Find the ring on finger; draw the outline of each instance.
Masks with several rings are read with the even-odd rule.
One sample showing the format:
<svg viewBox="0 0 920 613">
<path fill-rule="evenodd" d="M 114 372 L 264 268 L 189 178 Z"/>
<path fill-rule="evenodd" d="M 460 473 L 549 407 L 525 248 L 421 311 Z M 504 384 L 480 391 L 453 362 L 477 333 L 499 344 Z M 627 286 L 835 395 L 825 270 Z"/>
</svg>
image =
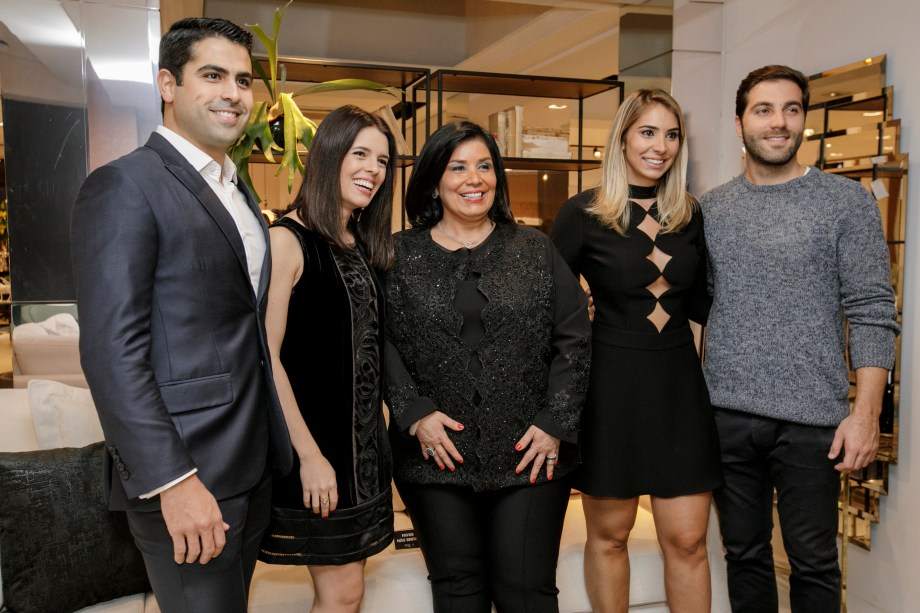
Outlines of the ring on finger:
<svg viewBox="0 0 920 613">
<path fill-rule="evenodd" d="M 547 454 L 546 457 L 549 460 L 554 460 L 557 458 L 557 454 L 554 452 L 555 453 Z"/>
<path fill-rule="evenodd" d="M 329 498 L 327 497 L 320 497 L 320 499 L 319 500 L 321 505 L 324 505 L 329 504 Z"/>
<path fill-rule="evenodd" d="M 434 449 L 430 447 L 426 447 L 425 449 L 426 453 L 430 456 L 433 456 L 435 452 L 435 450 Z"/>
<path fill-rule="evenodd" d="M 547 465 L 551 465 L 555 464 L 555 460 L 553 458 L 549 458 L 549 456 L 545 461 Z"/>
</svg>

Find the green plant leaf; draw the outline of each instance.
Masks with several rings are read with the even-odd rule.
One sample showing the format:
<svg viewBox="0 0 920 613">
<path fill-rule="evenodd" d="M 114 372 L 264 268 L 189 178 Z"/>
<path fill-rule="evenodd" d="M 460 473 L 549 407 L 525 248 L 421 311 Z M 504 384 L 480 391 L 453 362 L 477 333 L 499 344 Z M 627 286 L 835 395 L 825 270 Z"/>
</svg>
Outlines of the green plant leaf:
<svg viewBox="0 0 920 613">
<path fill-rule="evenodd" d="M 311 141 L 317 125 L 305 117 L 289 94 L 281 93 L 280 98 L 283 108 L 285 143 L 284 152 L 280 166 L 275 176 L 279 175 L 283 168 L 288 170 L 288 192 L 292 191 L 295 172 L 302 174 L 304 167 L 297 150 L 298 141 L 304 142 Z"/>
<path fill-rule="evenodd" d="M 297 97 L 302 95 L 334 91 L 361 90 L 376 91 L 389 94 L 398 99 L 401 99 L 401 93 L 398 89 L 375 82 L 362 79 L 339 79 L 320 83 L 305 87 L 291 94 L 292 97 Z"/>
<path fill-rule="evenodd" d="M 270 75 L 268 80 L 266 80 L 266 85 L 273 102 L 276 100 L 275 93 L 277 61 L 278 54 L 277 45 L 277 39 L 270 38 L 258 24 L 246 24 L 252 31 L 265 47 L 268 55 L 269 71 Z M 261 74 L 264 75 L 264 70 L 260 70 Z"/>
<path fill-rule="evenodd" d="M 260 61 L 252 57 L 252 64 L 253 70 L 260 78 L 269 92 L 270 97 L 272 97 L 272 103 L 274 103 L 274 92 L 272 91 L 270 79 Z"/>
</svg>

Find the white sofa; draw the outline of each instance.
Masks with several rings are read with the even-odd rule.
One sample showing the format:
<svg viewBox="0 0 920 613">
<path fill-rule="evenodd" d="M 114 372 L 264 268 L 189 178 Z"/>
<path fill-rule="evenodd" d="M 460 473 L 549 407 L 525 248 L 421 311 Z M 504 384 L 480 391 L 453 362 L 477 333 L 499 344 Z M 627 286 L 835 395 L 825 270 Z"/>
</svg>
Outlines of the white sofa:
<svg viewBox="0 0 920 613">
<path fill-rule="evenodd" d="M 430 592 L 422 557 L 418 549 L 396 550 L 392 544 L 387 550 L 369 560 L 366 573 L 366 592 L 362 612 L 424 613 L 432 610 Z M 663 566 L 647 501 L 643 501 L 630 542 L 629 552 L 631 563 L 630 610 L 646 613 L 664 613 L 668 611 L 663 588 Z M 304 567 L 266 565 L 259 562 L 251 587 L 250 611 L 254 613 L 300 613 L 309 609 L 314 595 L 308 572 Z M 585 530 L 580 498 L 575 494 L 570 503 L 563 534 L 557 577 L 560 594 L 560 611 L 564 613 L 589 613 L 590 608 L 583 584 L 583 553 Z M 22 389 L 0 389 L 0 451 L 28 451 L 38 449 L 39 444 L 30 410 L 28 390 Z M 714 514 L 710 521 L 709 551 L 713 592 L 713 612 L 728 612 L 725 569 Z M 82 609 L 86 613 L 160 613 L 152 594 L 138 594 Z M 407 529 L 412 526 L 404 513 L 396 512 L 396 529 Z"/>
<path fill-rule="evenodd" d="M 12 331 L 12 359 L 14 388 L 26 388 L 29 381 L 34 379 L 59 381 L 70 385 L 86 388 L 87 384 L 80 362 L 79 349 L 79 328 L 76 320 L 71 313 L 57 313 L 39 322 L 25 322 L 15 326 Z"/>
</svg>

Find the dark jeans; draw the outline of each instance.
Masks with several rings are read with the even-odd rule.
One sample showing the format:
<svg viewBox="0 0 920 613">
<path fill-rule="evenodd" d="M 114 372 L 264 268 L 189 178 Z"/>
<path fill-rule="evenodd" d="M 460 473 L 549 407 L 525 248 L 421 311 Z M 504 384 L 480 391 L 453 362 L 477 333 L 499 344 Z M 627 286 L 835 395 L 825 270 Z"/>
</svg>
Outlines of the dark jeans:
<svg viewBox="0 0 920 613">
<path fill-rule="evenodd" d="M 790 594 L 792 611 L 796 613 L 840 612 L 841 588 L 836 539 L 838 524 L 837 504 L 840 488 L 840 474 L 833 468 L 836 461 L 827 458 L 836 428 L 807 426 L 720 408 L 715 408 L 715 414 L 720 440 L 724 485 L 714 492 L 727 562 L 729 594 L 733 611 L 739 613 L 776 613 L 778 606 L 771 539 L 773 524 L 773 489 L 777 491 L 777 506 L 784 546 L 791 565 Z"/>
<path fill-rule="evenodd" d="M 197 562 L 178 564 L 173 560 L 173 543 L 167 531 L 161 511 L 142 512 L 128 511 L 127 516 L 134 539 L 143 556 L 150 581 L 160 609 L 164 613 L 247 613 L 250 582 L 255 568 L 259 546 L 264 532 L 268 525 L 271 500 L 271 474 L 268 470 L 255 488 L 234 497 L 218 501 L 224 522 L 231 526 L 226 535 L 226 545 L 220 556 L 203 565 Z"/>
<path fill-rule="evenodd" d="M 493 601 L 498 612 L 558 613 L 558 604 L 555 580 L 562 528 L 570 492 L 569 479 L 563 478 L 542 485 L 510 487 L 494 491 L 476 492 L 467 487 L 444 485 L 415 485 L 397 481 L 397 485 L 411 519 L 425 559 L 431 582 L 435 613 L 489 613 Z"/>
</svg>

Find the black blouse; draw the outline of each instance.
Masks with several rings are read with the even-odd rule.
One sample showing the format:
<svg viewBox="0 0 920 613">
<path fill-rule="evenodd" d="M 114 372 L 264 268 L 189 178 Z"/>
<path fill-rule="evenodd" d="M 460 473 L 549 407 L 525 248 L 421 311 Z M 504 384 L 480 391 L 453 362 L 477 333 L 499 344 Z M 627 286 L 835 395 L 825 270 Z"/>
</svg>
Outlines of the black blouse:
<svg viewBox="0 0 920 613">
<path fill-rule="evenodd" d="M 529 472 L 513 473 L 522 455 L 513 446 L 532 424 L 565 442 L 556 476 L 562 476 L 577 465 L 576 443 L 590 360 L 590 329 L 584 292 L 546 235 L 514 224 L 500 224 L 482 244 L 471 250 L 447 251 L 432 240 L 429 230 L 413 229 L 395 235 L 396 262 L 387 279 L 387 346 L 385 355 L 390 426 L 396 475 L 413 483 L 457 483 L 484 490 L 529 483 Z M 434 462 L 423 462 L 417 440 L 404 434 L 415 421 L 437 409 L 465 425 L 463 432 L 447 432 L 466 461 L 454 472 L 439 470 Z M 480 310 L 476 302 L 483 298 L 486 302 Z"/>
</svg>

